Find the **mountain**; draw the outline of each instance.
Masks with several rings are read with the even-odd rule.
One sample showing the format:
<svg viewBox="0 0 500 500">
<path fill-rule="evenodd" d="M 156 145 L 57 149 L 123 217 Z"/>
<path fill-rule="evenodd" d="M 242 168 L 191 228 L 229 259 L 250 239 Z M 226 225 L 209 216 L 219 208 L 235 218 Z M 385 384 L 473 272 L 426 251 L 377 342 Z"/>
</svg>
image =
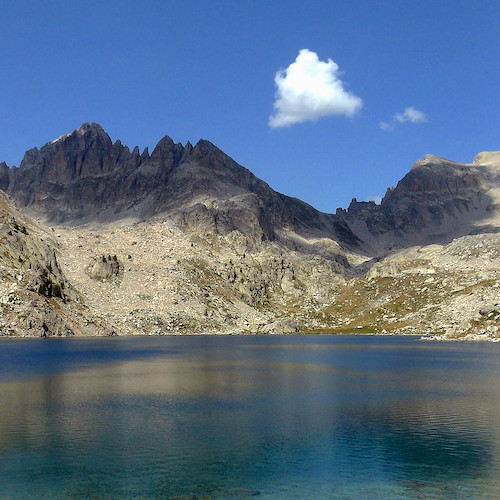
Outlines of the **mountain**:
<svg viewBox="0 0 500 500">
<path fill-rule="evenodd" d="M 470 233 L 495 231 L 499 224 L 495 219 L 500 196 L 500 159 L 498 153 L 480 153 L 469 166 L 430 155 L 417 162 L 395 188 L 388 190 L 380 205 L 353 200 L 347 210 L 338 209 L 335 215 L 322 213 L 302 201 L 276 192 L 208 141 L 200 140 L 195 146 L 176 144 L 167 136 L 161 139 L 150 155 L 147 148 L 141 154 L 137 146 L 131 151 L 118 140 L 114 144 L 100 125 L 86 123 L 73 132 L 26 153 L 19 168 L 9 169 L 5 163 L 0 164 L 0 189 L 6 191 L 22 206 L 53 223 L 109 222 L 126 219 L 138 221 L 167 214 L 186 229 L 227 235 L 236 229 L 255 242 L 278 239 L 283 231 L 307 238 L 328 236 L 347 249 L 358 249 L 370 255 L 376 255 L 395 248 L 403 248 L 416 244 L 442 243 Z"/>
<path fill-rule="evenodd" d="M 27 152 L 19 168 L 0 164 L 1 209 L 0 284 L 0 335 L 70 335 L 207 333 L 368 332 L 443 335 L 448 338 L 495 339 L 500 338 L 500 240 L 498 211 L 500 196 L 500 152 L 482 152 L 468 165 L 429 155 L 415 163 L 407 175 L 388 191 L 380 204 L 353 200 L 348 209 L 325 215 L 303 202 L 276 192 L 208 141 L 182 145 L 165 136 L 151 153 L 113 142 L 99 124 L 85 124 L 70 134 Z"/>
<path fill-rule="evenodd" d="M 356 244 L 356 238 L 336 215 L 323 214 L 304 202 L 276 192 L 209 142 L 201 139 L 195 146 L 176 144 L 167 136 L 161 139 L 150 155 L 146 148 L 141 154 L 136 146 L 132 152 L 118 140 L 114 144 L 100 125 L 86 123 L 72 133 L 26 153 L 19 168 L 9 171 L 4 164 L 0 173 L 0 189 L 4 189 L 22 205 L 56 223 L 64 222 L 69 223 L 94 221 L 107 222 L 123 219 L 144 220 L 156 215 L 168 213 L 187 228 L 196 227 L 211 233 L 224 234 L 237 230 L 257 240 L 275 240 L 277 230 L 287 229 L 303 236 L 331 236 L 348 244 Z"/>
<path fill-rule="evenodd" d="M 455 238 L 469 234 L 497 232 L 500 225 L 498 210 L 500 199 L 500 155 L 496 153 L 479 153 L 471 164 L 462 164 L 432 155 L 427 155 L 413 165 L 409 173 L 399 182 L 395 188 L 389 189 L 379 205 L 372 202 L 358 202 L 354 199 L 347 211 L 338 210 L 337 214 L 349 227 L 357 237 L 365 242 L 364 249 L 373 254 L 385 249 L 402 248 L 418 244 L 447 243 Z"/>
</svg>

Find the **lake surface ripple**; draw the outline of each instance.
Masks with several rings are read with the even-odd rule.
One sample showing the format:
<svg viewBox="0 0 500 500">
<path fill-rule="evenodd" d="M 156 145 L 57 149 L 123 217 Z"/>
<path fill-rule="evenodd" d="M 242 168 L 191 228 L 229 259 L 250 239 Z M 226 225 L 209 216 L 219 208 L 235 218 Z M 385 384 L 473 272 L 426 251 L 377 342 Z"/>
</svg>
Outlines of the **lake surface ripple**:
<svg viewBox="0 0 500 500">
<path fill-rule="evenodd" d="M 92 339 L 0 340 L 0 498 L 170 498 L 174 499 L 289 498 L 479 499 L 500 498 L 500 344 L 422 342 L 410 337 L 330 336 L 285 336 L 103 338 Z"/>
</svg>

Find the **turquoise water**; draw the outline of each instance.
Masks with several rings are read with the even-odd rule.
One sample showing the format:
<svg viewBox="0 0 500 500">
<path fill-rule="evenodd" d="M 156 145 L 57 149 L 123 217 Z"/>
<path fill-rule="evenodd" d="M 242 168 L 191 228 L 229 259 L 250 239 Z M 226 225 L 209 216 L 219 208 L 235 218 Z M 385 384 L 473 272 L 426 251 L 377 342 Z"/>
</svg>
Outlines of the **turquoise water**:
<svg viewBox="0 0 500 500">
<path fill-rule="evenodd" d="M 500 498 L 500 344 L 422 342 L 410 337 L 296 336 L 212 337 L 169 337 L 0 341 L 0 498 L 239 498 L 355 499 Z"/>
</svg>

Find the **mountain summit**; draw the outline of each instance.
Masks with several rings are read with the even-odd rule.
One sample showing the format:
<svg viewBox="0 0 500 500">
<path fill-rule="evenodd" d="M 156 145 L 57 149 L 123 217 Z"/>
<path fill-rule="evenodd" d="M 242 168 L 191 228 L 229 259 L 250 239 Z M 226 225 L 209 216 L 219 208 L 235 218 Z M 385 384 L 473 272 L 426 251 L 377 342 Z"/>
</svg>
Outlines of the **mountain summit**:
<svg viewBox="0 0 500 500">
<path fill-rule="evenodd" d="M 338 210 L 337 214 L 364 243 L 364 248 L 374 253 L 388 249 L 435 243 L 446 243 L 455 238 L 469 234 L 498 232 L 500 221 L 498 210 L 500 205 L 500 153 L 480 153 L 471 164 L 458 163 L 433 155 L 427 155 L 412 166 L 410 171 L 398 183 L 395 188 L 388 189 L 379 206 L 372 202 L 358 202 L 354 199 L 347 211 Z"/>
<path fill-rule="evenodd" d="M 280 194 L 206 140 L 183 146 L 165 135 L 151 152 L 113 142 L 100 125 L 85 123 L 77 130 L 27 152 L 19 168 L 0 164 L 0 197 L 0 310 L 0 335 L 69 335 L 207 333 L 290 333 L 295 332 L 444 334 L 449 338 L 500 339 L 500 232 L 500 153 L 480 152 L 471 164 L 457 163 L 431 154 L 416 162 L 394 188 L 388 189 L 381 203 L 352 201 L 348 209 L 338 209 L 335 215 L 322 213 L 302 201 Z"/>
<path fill-rule="evenodd" d="M 144 220 L 157 216 L 168 216 L 187 229 L 208 234 L 228 234 L 236 230 L 254 242 L 287 238 L 292 234 L 302 238 L 329 238 L 344 248 L 358 250 L 369 255 L 377 255 L 391 249 L 420 244 L 449 242 L 454 238 L 469 234 L 497 231 L 500 181 L 500 152 L 479 153 L 471 164 L 461 164 L 431 154 L 418 161 L 396 187 L 388 190 L 380 205 L 370 202 L 353 201 L 347 210 L 338 209 L 336 214 L 326 214 L 297 199 L 278 193 L 207 140 L 200 140 L 196 145 L 175 143 L 168 135 L 161 139 L 150 155 L 147 148 L 141 153 L 136 146 L 132 151 L 118 140 L 114 143 L 100 125 L 85 123 L 73 132 L 27 152 L 19 167 L 11 169 L 0 163 L 0 187 L 27 209 L 55 223 L 110 222 L 123 219 Z"/>
<path fill-rule="evenodd" d="M 227 233 L 236 229 L 257 239 L 274 240 L 276 230 L 287 229 L 303 236 L 330 236 L 347 244 L 357 244 L 357 239 L 336 215 L 323 214 L 304 202 L 278 193 L 208 141 L 200 140 L 196 145 L 175 143 L 167 136 L 160 140 L 150 155 L 147 149 L 141 153 L 137 147 L 131 151 L 118 140 L 114 144 L 100 125 L 85 123 L 73 132 L 48 143 L 39 149 L 35 148 L 27 152 L 19 168 L 0 167 L 0 189 L 4 189 L 22 205 L 54 222 L 78 223 L 94 220 L 105 222 L 126 218 L 142 220 L 161 214 L 168 214 L 185 226 L 220 233 Z"/>
</svg>

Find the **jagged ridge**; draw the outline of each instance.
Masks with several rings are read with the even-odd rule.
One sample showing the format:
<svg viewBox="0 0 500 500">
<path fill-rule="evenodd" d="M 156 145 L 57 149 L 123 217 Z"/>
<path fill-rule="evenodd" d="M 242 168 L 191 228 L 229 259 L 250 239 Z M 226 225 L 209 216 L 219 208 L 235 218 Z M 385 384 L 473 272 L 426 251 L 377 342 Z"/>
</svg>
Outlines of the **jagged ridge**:
<svg viewBox="0 0 500 500">
<path fill-rule="evenodd" d="M 304 203 L 276 192 L 207 141 L 199 141 L 196 146 L 176 144 L 165 136 L 150 154 L 115 143 L 97 124 L 84 124 L 80 129 L 27 153 L 19 169 L 0 164 L 0 186 L 10 191 L 28 210 L 68 224 L 47 230 L 12 207 L 12 200 L 0 193 L 1 232 L 0 263 L 2 269 L 0 335 L 145 334 L 209 332 L 292 332 L 296 331 L 445 333 L 450 336 L 499 337 L 498 280 L 499 272 L 498 235 L 477 233 L 494 232 L 498 227 L 499 153 L 480 153 L 469 166 L 430 155 L 417 162 L 395 188 L 389 189 L 381 204 L 353 201 L 347 211 L 338 210 L 336 215 L 323 214 Z M 386 250 L 441 241 L 442 245 L 410 248 L 385 255 Z M 122 224 L 124 217 L 142 220 L 141 224 Z M 453 237 L 472 233 L 447 244 Z M 99 224 L 119 220 L 120 224 Z"/>
<path fill-rule="evenodd" d="M 323 214 L 304 202 L 278 193 L 208 141 L 200 140 L 195 146 L 176 144 L 167 136 L 161 139 L 150 155 L 146 147 L 141 155 L 137 147 L 132 152 L 118 140 L 114 144 L 100 125 L 86 123 L 73 132 L 47 144 L 40 149 L 35 148 L 27 152 L 19 168 L 8 169 L 5 165 L 0 172 L 0 186 L 24 206 L 40 212 L 54 222 L 92 220 L 108 221 L 129 217 L 142 220 L 161 213 L 169 213 L 187 227 L 219 233 L 227 233 L 236 229 L 262 240 L 273 240 L 277 229 L 286 228 L 305 236 L 317 235 L 330 236 L 350 244 L 356 244 L 356 238 L 336 216 Z"/>
<path fill-rule="evenodd" d="M 150 155 L 147 148 L 141 154 L 137 146 L 131 151 L 118 140 L 114 144 L 100 125 L 85 123 L 75 131 L 45 145 L 27 152 L 19 168 L 11 169 L 0 163 L 0 189 L 4 189 L 23 206 L 42 214 L 53 222 L 87 222 L 93 220 L 104 222 L 127 218 L 146 220 L 152 216 L 167 215 L 189 230 L 204 234 L 228 234 L 236 229 L 254 243 L 283 237 L 283 230 L 307 238 L 331 238 L 345 248 L 354 249 L 370 255 L 377 255 L 390 249 L 406 247 L 410 245 L 448 242 L 457 237 L 472 233 L 496 231 L 498 224 L 495 220 L 499 198 L 495 192 L 500 186 L 500 154 L 493 152 L 480 153 L 471 164 L 462 164 L 431 155 L 417 162 L 395 188 L 388 190 L 380 205 L 353 200 L 348 210 L 338 209 L 335 215 L 322 213 L 302 201 L 278 193 L 208 141 L 200 140 L 196 145 L 175 143 L 167 136 L 161 139 Z"/>
<path fill-rule="evenodd" d="M 354 198 L 347 211 L 337 209 L 337 214 L 350 228 L 352 232 L 365 242 L 364 249 L 371 253 L 380 252 L 384 249 L 402 248 L 419 244 L 446 243 L 455 238 L 469 234 L 478 233 L 496 232 L 498 225 L 497 217 L 499 198 L 496 191 L 500 186 L 500 177 L 497 170 L 500 165 L 500 155 L 482 153 L 476 157 L 472 164 L 462 164 L 432 155 L 426 155 L 424 159 L 415 162 L 410 171 L 400 180 L 395 188 L 389 189 L 379 205 L 372 202 L 357 202 Z"/>
</svg>

